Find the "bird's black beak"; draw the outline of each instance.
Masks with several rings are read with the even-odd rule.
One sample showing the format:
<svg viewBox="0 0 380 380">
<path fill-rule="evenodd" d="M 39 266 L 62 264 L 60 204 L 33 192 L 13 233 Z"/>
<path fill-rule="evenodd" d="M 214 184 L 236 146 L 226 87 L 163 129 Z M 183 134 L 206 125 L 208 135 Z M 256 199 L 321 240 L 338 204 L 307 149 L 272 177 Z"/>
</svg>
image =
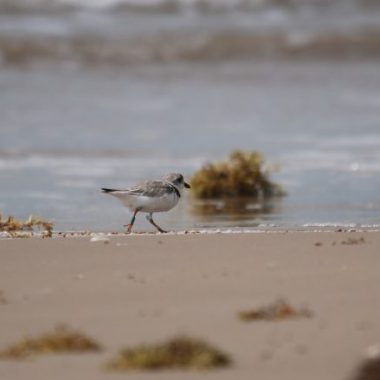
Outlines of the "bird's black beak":
<svg viewBox="0 0 380 380">
<path fill-rule="evenodd" d="M 190 189 L 191 187 L 188 183 L 184 182 L 184 184 L 185 188 L 186 188 Z"/>
</svg>

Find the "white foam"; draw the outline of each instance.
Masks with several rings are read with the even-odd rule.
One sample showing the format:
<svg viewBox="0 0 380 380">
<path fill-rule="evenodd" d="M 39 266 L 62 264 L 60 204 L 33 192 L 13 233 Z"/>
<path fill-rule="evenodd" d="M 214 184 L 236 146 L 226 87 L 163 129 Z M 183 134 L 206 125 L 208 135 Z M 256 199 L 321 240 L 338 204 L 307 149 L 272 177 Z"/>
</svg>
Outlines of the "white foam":
<svg viewBox="0 0 380 380">
<path fill-rule="evenodd" d="M 0 239 L 5 239 L 12 238 L 11 234 L 9 232 L 5 231 L 0 231 Z"/>
<path fill-rule="evenodd" d="M 101 242 L 105 244 L 108 244 L 110 240 L 105 233 L 92 233 L 91 235 L 90 242 Z"/>
</svg>

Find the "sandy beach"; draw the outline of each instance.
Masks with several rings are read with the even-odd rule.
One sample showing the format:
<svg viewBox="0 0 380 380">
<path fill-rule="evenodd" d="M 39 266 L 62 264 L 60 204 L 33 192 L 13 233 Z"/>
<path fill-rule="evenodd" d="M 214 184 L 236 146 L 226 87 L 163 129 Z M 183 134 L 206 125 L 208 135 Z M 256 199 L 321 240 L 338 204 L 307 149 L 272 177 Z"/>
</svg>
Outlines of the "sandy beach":
<svg viewBox="0 0 380 380">
<path fill-rule="evenodd" d="M 140 235 L 111 237 L 108 242 L 90 242 L 90 238 L 10 239 L 0 241 L 0 287 L 2 298 L 0 305 L 0 350 L 26 336 L 35 336 L 63 324 L 79 330 L 97 340 L 105 349 L 100 353 L 43 355 L 20 361 L 0 360 L 0 376 L 1 380 L 86 379 L 109 379 L 125 377 L 132 379 L 196 379 L 205 377 L 209 379 L 279 379 L 338 380 L 349 379 L 368 351 L 380 343 L 378 280 L 380 271 L 380 232 L 282 232 L 238 234 Z M 234 362 L 230 368 L 206 372 L 188 372 L 174 371 L 113 373 L 105 371 L 104 365 L 120 348 L 143 343 L 155 343 L 179 334 L 184 334 L 204 339 L 228 353 Z M 239 311 L 268 305 L 280 298 L 297 308 L 306 308 L 312 312 L 312 317 L 275 321 L 242 322 L 237 315 Z"/>
</svg>

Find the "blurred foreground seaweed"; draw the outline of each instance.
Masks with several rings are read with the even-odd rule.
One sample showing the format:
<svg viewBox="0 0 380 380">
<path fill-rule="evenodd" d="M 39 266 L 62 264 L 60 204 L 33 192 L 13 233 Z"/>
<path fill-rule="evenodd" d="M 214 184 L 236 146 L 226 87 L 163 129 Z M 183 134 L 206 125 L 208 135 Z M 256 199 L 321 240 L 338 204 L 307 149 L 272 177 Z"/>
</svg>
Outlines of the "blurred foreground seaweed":
<svg viewBox="0 0 380 380">
<path fill-rule="evenodd" d="M 286 195 L 280 185 L 270 181 L 269 177 L 271 170 L 266 168 L 266 164 L 261 154 L 255 151 L 247 152 L 239 150 L 235 150 L 229 155 L 228 159 L 220 162 L 207 164 L 192 176 L 190 180 L 192 188 L 196 197 L 205 199 L 210 198 L 233 197 L 244 197 L 267 198 Z"/>
<path fill-rule="evenodd" d="M 298 317 L 311 318 L 313 313 L 307 309 L 296 309 L 286 301 L 282 299 L 280 299 L 271 304 L 267 306 L 256 309 L 240 311 L 238 314 L 239 319 L 243 321 L 257 321 L 261 320 L 270 321 L 279 321 L 287 319 L 300 318 Z"/>
<path fill-rule="evenodd" d="M 230 358 L 224 353 L 201 340 L 180 336 L 160 344 L 150 345 L 141 345 L 134 348 L 128 348 L 121 350 L 118 356 L 107 364 L 107 368 L 111 370 L 150 370 L 171 369 L 175 368 L 184 369 L 195 369 L 202 370 L 228 366 L 231 362 Z"/>
<path fill-rule="evenodd" d="M 39 354 L 74 352 L 92 352 L 100 351 L 101 349 L 100 345 L 95 341 L 80 332 L 71 330 L 64 326 L 57 326 L 54 331 L 42 335 L 37 337 L 27 338 L 22 339 L 18 342 L 0 351 L 0 359 L 23 359 L 32 355 Z"/>
<path fill-rule="evenodd" d="M 360 366 L 355 374 L 352 378 L 352 380 L 380 380 L 380 356 L 374 356 L 376 357 L 366 359 Z"/>
<path fill-rule="evenodd" d="M 0 213 L 0 231 L 4 231 L 9 233 L 13 237 L 27 237 L 22 232 L 33 232 L 36 226 L 42 233 L 43 237 L 52 237 L 53 224 L 45 221 L 39 218 L 31 216 L 25 221 L 18 220 L 11 216 L 5 219 L 2 218 Z"/>
</svg>

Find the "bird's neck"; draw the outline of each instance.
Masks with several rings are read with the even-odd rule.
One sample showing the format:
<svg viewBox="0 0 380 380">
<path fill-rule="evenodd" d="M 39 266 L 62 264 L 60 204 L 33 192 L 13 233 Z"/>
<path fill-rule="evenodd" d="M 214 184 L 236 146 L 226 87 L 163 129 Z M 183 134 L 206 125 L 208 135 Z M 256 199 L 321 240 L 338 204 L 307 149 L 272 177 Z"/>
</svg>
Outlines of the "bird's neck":
<svg viewBox="0 0 380 380">
<path fill-rule="evenodd" d="M 180 198 L 182 194 L 181 195 L 181 190 L 174 185 L 175 184 L 170 183 L 169 184 L 174 190 L 178 197 Z"/>
</svg>

